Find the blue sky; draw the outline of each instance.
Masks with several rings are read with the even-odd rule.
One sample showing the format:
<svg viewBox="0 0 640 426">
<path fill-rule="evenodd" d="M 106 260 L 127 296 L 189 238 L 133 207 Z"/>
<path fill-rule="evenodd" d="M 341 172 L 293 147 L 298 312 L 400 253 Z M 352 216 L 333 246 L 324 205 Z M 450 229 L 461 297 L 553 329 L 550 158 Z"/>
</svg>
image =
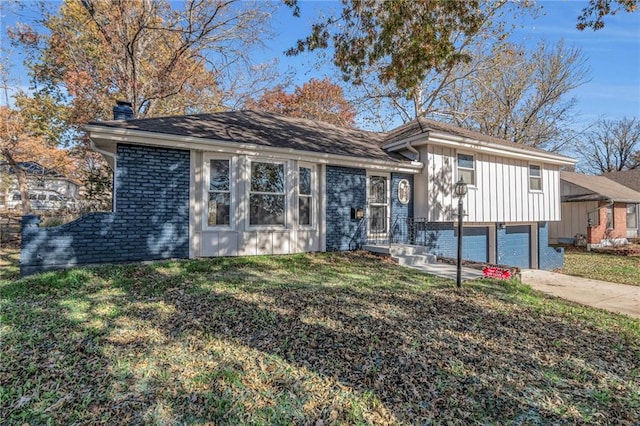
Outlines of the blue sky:
<svg viewBox="0 0 640 426">
<path fill-rule="evenodd" d="M 623 12 L 607 18 L 605 28 L 596 32 L 589 30 L 582 31 L 575 30 L 576 18 L 588 0 L 567 1 L 539 1 L 544 13 L 536 20 L 528 20 L 523 28 L 517 30 L 516 36 L 534 47 L 541 40 L 552 45 L 562 38 L 568 46 L 574 45 L 582 49 L 587 58 L 587 64 L 591 70 L 591 80 L 572 93 L 578 102 L 576 109 L 580 113 L 578 126 L 585 125 L 604 115 L 609 118 L 640 117 L 640 12 L 630 14 Z M 341 7 L 338 1 L 301 1 L 302 17 L 294 18 L 288 8 L 281 7 L 274 17 L 273 26 L 276 37 L 265 41 L 266 48 L 258 54 L 262 61 L 278 58 L 280 70 L 292 72 L 295 84 L 301 84 L 313 77 L 335 76 L 335 69 L 327 64 L 319 71 L 314 67 L 318 59 L 315 55 L 306 54 L 296 57 L 286 57 L 282 52 L 295 44 L 296 40 L 308 34 L 312 24 L 322 12 L 328 13 Z M 23 86 L 27 86 L 26 74 L 17 63 L 13 73 Z M 6 43 L 5 25 L 15 23 L 16 17 L 2 16 L 2 43 Z"/>
<path fill-rule="evenodd" d="M 517 29 L 515 36 L 534 48 L 540 40 L 553 45 L 563 38 L 567 47 L 574 45 L 581 48 L 587 59 L 587 64 L 590 69 L 590 81 L 574 91 L 573 95 L 577 100 L 578 126 L 585 126 L 603 116 L 613 119 L 624 117 L 640 117 L 640 11 L 632 14 L 622 12 L 607 18 L 605 28 L 595 32 L 591 30 L 578 31 L 575 27 L 580 10 L 587 4 L 586 0 L 568 1 L 538 1 L 543 13 L 536 19 L 527 19 L 523 28 Z M 286 57 L 281 53 L 311 31 L 311 25 L 321 13 L 339 9 L 340 3 L 333 1 L 302 1 L 301 6 L 302 14 L 301 18 L 293 18 L 289 10 L 281 9 L 274 18 L 274 28 L 278 35 L 275 39 L 267 42 L 267 49 L 264 53 L 265 57 L 279 57 L 281 70 L 285 70 L 289 67 L 295 70 L 295 83 L 300 84 L 315 76 L 333 76 L 336 70 L 326 65 L 319 73 L 313 67 L 317 58 L 308 54 L 293 58 Z"/>
</svg>

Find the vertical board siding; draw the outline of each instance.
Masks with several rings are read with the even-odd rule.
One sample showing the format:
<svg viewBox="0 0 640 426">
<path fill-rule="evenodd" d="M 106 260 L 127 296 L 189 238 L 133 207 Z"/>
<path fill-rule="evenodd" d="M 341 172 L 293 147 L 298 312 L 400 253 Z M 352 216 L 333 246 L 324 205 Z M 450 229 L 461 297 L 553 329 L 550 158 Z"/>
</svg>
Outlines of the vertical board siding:
<svg viewBox="0 0 640 426">
<path fill-rule="evenodd" d="M 576 234 L 582 234 L 586 236 L 587 232 L 587 212 L 596 209 L 598 204 L 595 200 L 588 202 L 563 202 L 561 208 L 562 220 L 549 222 L 549 239 L 551 243 L 565 242 L 570 243 L 574 241 Z"/>
<path fill-rule="evenodd" d="M 466 220 L 473 222 L 497 223 L 512 222 L 557 221 L 560 217 L 559 172 L 558 166 L 542 164 L 543 191 L 529 191 L 529 161 L 476 153 L 475 162 L 476 184 L 469 188 L 465 201 Z M 454 220 L 458 202 L 452 194 L 453 186 L 458 179 L 457 172 L 456 150 L 446 147 L 428 145 L 425 169 L 416 179 L 428 179 L 428 187 L 427 202 L 430 221 L 440 222 Z M 416 211 L 422 211 L 421 206 L 416 206 Z"/>
</svg>

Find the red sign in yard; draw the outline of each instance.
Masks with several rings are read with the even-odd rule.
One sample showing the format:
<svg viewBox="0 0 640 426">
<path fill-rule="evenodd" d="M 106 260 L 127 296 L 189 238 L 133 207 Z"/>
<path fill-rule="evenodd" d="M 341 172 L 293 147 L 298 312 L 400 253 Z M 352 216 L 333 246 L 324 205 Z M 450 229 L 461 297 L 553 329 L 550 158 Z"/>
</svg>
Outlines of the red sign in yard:
<svg viewBox="0 0 640 426">
<path fill-rule="evenodd" d="M 511 278 L 511 274 L 510 270 L 497 267 L 485 267 L 483 270 L 483 274 L 486 278 L 487 277 L 502 279 L 509 279 Z"/>
</svg>

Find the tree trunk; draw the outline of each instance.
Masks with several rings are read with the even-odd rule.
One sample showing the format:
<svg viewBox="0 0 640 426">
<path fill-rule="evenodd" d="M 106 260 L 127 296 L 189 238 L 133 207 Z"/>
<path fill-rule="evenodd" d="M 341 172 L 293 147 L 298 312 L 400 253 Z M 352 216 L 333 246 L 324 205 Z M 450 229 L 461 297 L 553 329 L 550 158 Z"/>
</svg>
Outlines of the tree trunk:
<svg viewBox="0 0 640 426">
<path fill-rule="evenodd" d="M 22 214 L 26 215 L 31 213 L 31 203 L 30 203 L 26 171 L 20 168 L 8 149 L 4 149 L 2 152 L 3 156 L 7 159 L 7 162 L 13 167 L 18 183 L 18 185 L 21 196 Z"/>
</svg>

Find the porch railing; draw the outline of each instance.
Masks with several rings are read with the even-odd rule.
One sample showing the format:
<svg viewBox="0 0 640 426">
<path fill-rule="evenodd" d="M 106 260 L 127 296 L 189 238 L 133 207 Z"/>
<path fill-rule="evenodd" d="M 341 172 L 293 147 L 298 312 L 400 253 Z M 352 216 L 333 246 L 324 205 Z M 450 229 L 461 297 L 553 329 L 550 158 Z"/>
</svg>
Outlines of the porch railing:
<svg viewBox="0 0 640 426">
<path fill-rule="evenodd" d="M 360 248 L 363 244 L 386 245 L 390 245 L 394 243 L 402 244 L 423 245 L 428 245 L 428 222 L 426 218 L 417 218 L 402 216 L 395 216 L 383 218 L 364 216 L 358 223 L 356 230 L 352 236 L 349 245 L 350 249 L 355 249 Z"/>
</svg>

